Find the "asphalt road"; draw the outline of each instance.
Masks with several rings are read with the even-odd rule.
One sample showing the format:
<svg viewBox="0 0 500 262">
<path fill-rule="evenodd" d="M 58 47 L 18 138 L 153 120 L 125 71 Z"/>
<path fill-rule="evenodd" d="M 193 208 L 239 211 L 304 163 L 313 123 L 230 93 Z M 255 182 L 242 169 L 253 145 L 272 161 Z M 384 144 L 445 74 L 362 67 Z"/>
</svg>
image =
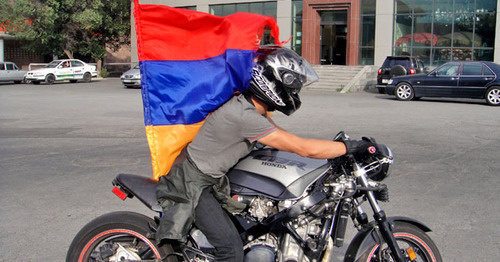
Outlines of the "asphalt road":
<svg viewBox="0 0 500 262">
<path fill-rule="evenodd" d="M 127 210 L 153 214 L 134 199 L 123 202 L 111 193 L 111 182 L 117 173 L 130 173 L 152 176 L 151 168 L 142 115 L 142 104 L 140 90 L 123 88 L 118 79 L 107 79 L 85 84 L 57 83 L 53 85 L 28 85 L 0 84 L 0 261 L 64 261 L 67 249 L 75 234 L 90 220 L 110 211 Z M 395 155 L 395 163 L 391 177 L 385 181 L 389 186 L 391 202 L 381 204 L 389 216 L 407 216 L 421 221 L 433 230 L 430 234 L 440 249 L 445 261 L 496 261 L 500 244 L 500 206 L 498 198 L 500 167 L 500 108 L 488 106 L 480 100 L 425 99 L 409 102 L 396 101 L 393 97 L 370 92 L 343 94 L 305 90 L 302 94 L 303 107 L 291 117 L 275 114 L 275 120 L 279 125 L 300 136 L 330 139 L 340 130 L 344 130 L 353 138 L 371 136 L 392 148 Z M 335 254 L 335 261 L 340 261 L 344 247 Z M 356 233 L 351 227 L 349 235 Z"/>
</svg>

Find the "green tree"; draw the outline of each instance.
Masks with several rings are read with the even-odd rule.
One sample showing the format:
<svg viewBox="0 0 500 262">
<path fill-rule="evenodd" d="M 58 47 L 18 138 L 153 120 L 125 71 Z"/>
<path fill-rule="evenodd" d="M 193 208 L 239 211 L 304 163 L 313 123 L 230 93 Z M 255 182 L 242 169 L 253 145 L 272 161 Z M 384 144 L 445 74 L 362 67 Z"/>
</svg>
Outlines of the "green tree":
<svg viewBox="0 0 500 262">
<path fill-rule="evenodd" d="M 59 56 L 65 54 L 69 58 L 73 58 L 74 53 L 91 56 L 98 64 L 99 69 L 103 58 L 106 54 L 106 47 L 116 51 L 122 44 L 129 44 L 130 34 L 130 0 L 10 0 L 0 2 L 0 22 L 8 32 L 21 42 L 25 48 L 38 53 Z"/>
</svg>

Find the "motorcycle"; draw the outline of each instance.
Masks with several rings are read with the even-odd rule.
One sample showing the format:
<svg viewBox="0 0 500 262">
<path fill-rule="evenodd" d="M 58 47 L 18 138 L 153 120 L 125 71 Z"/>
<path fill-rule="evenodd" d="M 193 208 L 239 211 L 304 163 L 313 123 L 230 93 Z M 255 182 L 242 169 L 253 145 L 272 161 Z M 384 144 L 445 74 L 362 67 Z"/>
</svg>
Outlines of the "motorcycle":
<svg viewBox="0 0 500 262">
<path fill-rule="evenodd" d="M 256 149 L 238 163 L 228 174 L 233 199 L 247 204 L 247 208 L 241 213 L 230 215 L 239 231 L 244 243 L 245 261 L 278 261 L 282 262 L 303 261 L 332 261 L 334 247 L 343 247 L 349 218 L 358 231 L 346 250 L 344 261 L 390 261 L 405 262 L 410 261 L 441 262 L 442 258 L 437 247 L 427 233 L 432 231 L 421 222 L 407 217 L 387 217 L 378 202 L 389 201 L 387 185 L 381 183 L 389 174 L 393 159 L 392 151 L 382 143 L 370 148 L 366 154 L 358 155 L 351 154 L 328 160 L 309 159 L 294 154 L 267 148 Z M 152 218 L 133 212 L 115 212 L 100 216 L 82 228 L 71 243 L 67 256 L 67 261 L 214 261 L 213 248 L 199 229 L 192 227 L 186 243 L 177 242 L 156 243 L 155 235 L 159 222 L 159 216 Z M 113 192 L 123 200 L 135 197 L 161 216 L 162 210 L 156 199 L 156 181 L 142 176 L 119 174 L 113 182 Z M 369 204 L 374 221 L 369 221 L 367 212 L 362 208 Z M 341 131 L 335 138 L 336 142 L 350 138 Z"/>
</svg>

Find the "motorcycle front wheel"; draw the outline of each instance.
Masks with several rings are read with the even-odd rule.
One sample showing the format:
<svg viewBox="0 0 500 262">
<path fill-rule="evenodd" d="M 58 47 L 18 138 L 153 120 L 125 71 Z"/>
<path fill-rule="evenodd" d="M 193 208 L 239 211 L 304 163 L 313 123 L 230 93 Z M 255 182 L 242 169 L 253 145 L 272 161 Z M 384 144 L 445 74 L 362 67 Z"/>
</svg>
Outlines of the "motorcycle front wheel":
<svg viewBox="0 0 500 262">
<path fill-rule="evenodd" d="M 395 228 L 393 233 L 399 247 L 404 253 L 408 261 L 417 262 L 441 262 L 443 261 L 437 247 L 430 237 L 421 229 L 409 223 L 397 221 L 399 222 L 395 222 Z M 365 257 L 361 258 L 360 261 L 373 262 L 391 262 L 395 260 L 392 258 L 390 248 L 385 244 L 381 245 L 377 244 L 370 248 L 370 252 L 366 253 Z"/>
<path fill-rule="evenodd" d="M 66 261 L 71 262 L 130 261 L 170 261 L 175 262 L 177 259 L 171 245 L 166 244 L 159 247 L 152 236 L 149 224 L 154 225 L 154 221 L 150 218 L 141 214 L 130 212 L 114 212 L 96 218 L 81 229 L 72 242 L 67 254 Z"/>
</svg>

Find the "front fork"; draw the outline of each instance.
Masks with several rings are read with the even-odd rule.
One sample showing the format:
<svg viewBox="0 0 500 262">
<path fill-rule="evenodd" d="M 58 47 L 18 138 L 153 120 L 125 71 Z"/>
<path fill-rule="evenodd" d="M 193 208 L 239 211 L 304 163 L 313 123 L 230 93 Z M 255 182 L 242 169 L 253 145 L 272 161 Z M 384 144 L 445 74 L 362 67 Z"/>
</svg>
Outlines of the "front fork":
<svg viewBox="0 0 500 262">
<path fill-rule="evenodd" d="M 385 213 L 379 206 L 373 191 L 366 191 L 366 195 L 369 202 L 374 212 L 374 218 L 379 228 L 381 235 L 386 242 L 390 249 L 394 257 L 397 262 L 407 262 L 393 235 L 390 224 L 387 220 Z M 362 168 L 356 163 L 354 163 L 354 175 L 359 179 L 359 183 L 364 187 L 369 188 L 370 186 L 367 179 L 366 171 Z M 358 206 L 359 210 L 361 208 Z"/>
</svg>

